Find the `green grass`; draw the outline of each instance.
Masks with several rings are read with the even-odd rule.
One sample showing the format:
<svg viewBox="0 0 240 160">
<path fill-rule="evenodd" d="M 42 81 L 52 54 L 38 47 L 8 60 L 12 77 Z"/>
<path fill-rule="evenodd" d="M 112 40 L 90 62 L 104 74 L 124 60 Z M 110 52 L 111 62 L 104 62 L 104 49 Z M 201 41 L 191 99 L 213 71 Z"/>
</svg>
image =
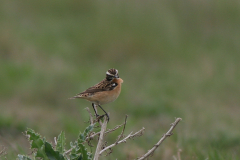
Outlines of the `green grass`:
<svg viewBox="0 0 240 160">
<path fill-rule="evenodd" d="M 121 77 L 124 81 L 121 95 L 114 103 L 103 106 L 110 114 L 111 121 L 107 127 L 111 128 L 123 122 L 125 113 L 129 115 L 126 133 L 145 127 L 146 131 L 143 137 L 114 148 L 114 152 L 105 159 L 133 159 L 141 155 L 153 146 L 173 121 L 175 117 L 180 117 L 184 120 L 177 126 L 173 136 L 165 141 L 151 159 L 170 160 L 177 155 L 178 149 L 182 149 L 181 155 L 182 159 L 189 160 L 211 159 L 218 160 L 226 159 L 233 160 L 240 159 L 239 146 L 240 98 L 239 70 L 240 66 L 240 32 L 239 28 L 240 22 L 240 7 L 238 2 L 233 0 L 227 2 L 221 1 L 141 1 L 106 1 L 102 2 L 64 1 L 12 1 L 2 0 L 0 7 L 0 103 L 1 108 L 0 117 L 0 144 L 8 147 L 7 159 L 15 159 L 18 153 L 22 152 L 29 153 L 26 140 L 22 133 L 28 126 L 51 140 L 63 130 L 65 130 L 68 141 L 76 139 L 77 134 L 86 127 L 87 113 L 83 108 L 91 106 L 89 102 L 78 100 L 69 100 L 67 99 L 102 80 L 108 68 L 117 68 Z M 109 137 L 109 143 L 115 141 L 114 135 Z"/>
</svg>

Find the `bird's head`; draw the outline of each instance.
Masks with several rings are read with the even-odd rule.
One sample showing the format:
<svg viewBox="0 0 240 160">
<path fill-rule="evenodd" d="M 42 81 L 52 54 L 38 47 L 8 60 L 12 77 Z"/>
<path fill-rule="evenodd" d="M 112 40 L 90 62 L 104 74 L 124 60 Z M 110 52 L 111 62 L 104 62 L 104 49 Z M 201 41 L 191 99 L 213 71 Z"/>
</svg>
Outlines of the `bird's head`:
<svg viewBox="0 0 240 160">
<path fill-rule="evenodd" d="M 109 81 L 113 80 L 115 78 L 119 78 L 118 71 L 117 69 L 111 68 L 113 69 L 109 69 L 106 73 L 106 79 Z"/>
</svg>

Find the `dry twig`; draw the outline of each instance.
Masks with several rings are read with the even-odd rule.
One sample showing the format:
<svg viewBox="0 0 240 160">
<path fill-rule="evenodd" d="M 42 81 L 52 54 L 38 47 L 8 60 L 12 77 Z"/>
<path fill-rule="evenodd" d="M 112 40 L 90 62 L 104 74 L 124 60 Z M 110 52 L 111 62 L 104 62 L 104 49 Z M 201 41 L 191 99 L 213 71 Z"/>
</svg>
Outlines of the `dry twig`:
<svg viewBox="0 0 240 160">
<path fill-rule="evenodd" d="M 174 160 L 181 160 L 181 154 L 182 150 L 180 149 L 178 149 L 177 156 L 177 158 L 175 155 L 173 156 Z"/>
<path fill-rule="evenodd" d="M 157 142 L 157 145 L 156 143 L 152 149 L 151 149 L 145 154 L 139 158 L 137 159 L 139 160 L 143 160 L 147 158 L 153 154 L 154 152 L 165 139 L 173 134 L 172 132 L 173 130 L 176 126 L 182 119 L 181 118 L 177 118 L 174 123 L 171 124 L 171 127 L 166 134 L 163 135 L 161 139 Z"/>
<path fill-rule="evenodd" d="M 125 120 L 124 124 L 123 129 L 116 142 L 115 141 L 116 145 L 123 136 L 124 130 L 125 132 L 125 128 L 127 121 L 127 119 L 128 115 L 125 116 Z"/>
<path fill-rule="evenodd" d="M 57 139 L 58 138 L 54 137 L 54 141 L 55 147 L 57 144 Z"/>
<path fill-rule="evenodd" d="M 143 127 L 142 129 L 135 133 L 132 132 L 124 138 L 124 133 L 127 121 L 127 117 L 129 117 L 126 115 L 124 123 L 120 125 L 118 125 L 112 129 L 108 129 L 106 132 L 107 124 L 107 119 L 108 118 L 104 117 L 104 121 L 99 121 L 93 120 L 93 117 L 88 107 L 86 109 L 88 112 L 90 116 L 90 121 L 91 125 L 97 122 L 99 123 L 101 127 L 101 131 L 96 133 L 93 132 L 87 136 L 86 141 L 82 143 L 88 142 L 94 137 L 98 135 L 100 135 L 99 138 L 95 153 L 94 158 L 94 160 L 98 160 L 102 153 L 108 151 L 106 150 L 110 150 L 110 153 L 106 154 L 108 155 L 110 154 L 113 147 L 119 144 L 127 141 L 127 139 L 129 139 L 133 138 L 137 136 L 140 136 L 144 133 L 142 132 L 146 129 Z M 154 152 L 165 139 L 173 134 L 172 132 L 173 130 L 176 126 L 182 119 L 181 118 L 177 118 L 174 123 L 172 123 L 170 128 L 167 132 L 167 133 L 163 135 L 159 141 L 155 144 L 153 148 L 151 149 L 145 154 L 139 158 L 137 159 L 140 160 L 146 159 L 151 156 Z M 106 134 L 114 131 L 121 127 L 122 125 L 123 127 L 121 134 L 118 137 L 115 143 L 112 144 L 106 147 L 105 148 L 106 144 L 104 144 L 104 140 L 103 139 Z M 179 149 L 178 155 L 178 159 L 180 160 L 180 151 Z M 67 151 L 64 153 L 67 154 L 71 151 L 71 149 Z M 56 139 L 55 142 L 56 144 Z"/>
<path fill-rule="evenodd" d="M 178 160 L 181 160 L 181 154 L 182 150 L 180 148 L 178 151 Z"/>
<path fill-rule="evenodd" d="M 2 144 L 1 146 L 0 155 L 0 157 L 5 155 L 6 153 L 6 146 L 5 148 Z"/>
<path fill-rule="evenodd" d="M 65 155 L 69 154 L 72 150 L 72 148 L 70 149 L 65 152 L 64 151 L 64 155 Z"/>
<path fill-rule="evenodd" d="M 105 135 L 108 133 L 110 133 L 116 130 L 125 124 L 126 123 L 122 123 L 124 124 L 118 125 L 112 129 L 108 129 L 104 134 Z M 100 135 L 101 131 L 96 133 L 95 133 L 88 137 L 87 137 L 85 142 L 84 143 L 90 139 L 94 138 L 95 136 Z"/>
<path fill-rule="evenodd" d="M 101 125 L 101 130 L 99 139 L 95 153 L 94 160 L 98 160 L 100 155 L 100 152 L 102 147 L 104 135 L 105 129 L 106 131 L 107 123 L 107 119 L 108 118 L 104 117 L 104 120 L 102 124 Z"/>
<path fill-rule="evenodd" d="M 84 108 L 88 111 L 90 119 L 90 124 L 93 125 L 93 117 L 88 107 Z"/>
<path fill-rule="evenodd" d="M 118 141 L 106 147 L 102 150 L 100 151 L 100 155 L 107 150 L 117 145 L 118 144 L 125 142 L 126 142 L 126 140 L 137 136 L 141 136 L 142 135 L 144 130 L 145 130 L 144 126 L 142 129 L 137 132 L 133 134 L 132 135 L 133 132 L 130 133 L 130 134 L 120 141 Z"/>
</svg>

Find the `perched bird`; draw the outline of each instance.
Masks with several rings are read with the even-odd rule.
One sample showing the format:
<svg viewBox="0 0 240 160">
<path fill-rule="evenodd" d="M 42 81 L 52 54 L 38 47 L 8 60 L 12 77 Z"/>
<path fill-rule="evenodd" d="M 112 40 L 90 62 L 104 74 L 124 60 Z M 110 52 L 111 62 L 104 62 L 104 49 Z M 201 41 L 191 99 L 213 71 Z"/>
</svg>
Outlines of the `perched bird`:
<svg viewBox="0 0 240 160">
<path fill-rule="evenodd" d="M 112 102 L 117 99 L 121 91 L 121 83 L 123 83 L 123 81 L 120 77 L 119 79 L 118 70 L 113 68 L 114 69 L 109 69 L 106 73 L 106 78 L 102 80 L 102 81 L 95 85 L 82 92 L 71 98 L 69 99 L 82 98 L 80 99 L 85 99 L 91 102 L 92 104 L 92 106 L 96 115 L 96 117 L 100 116 L 98 115 L 95 107 L 99 106 L 105 113 L 106 117 L 107 115 L 107 119 L 109 122 L 109 116 L 105 110 L 101 107 L 101 105 L 106 104 Z"/>
</svg>

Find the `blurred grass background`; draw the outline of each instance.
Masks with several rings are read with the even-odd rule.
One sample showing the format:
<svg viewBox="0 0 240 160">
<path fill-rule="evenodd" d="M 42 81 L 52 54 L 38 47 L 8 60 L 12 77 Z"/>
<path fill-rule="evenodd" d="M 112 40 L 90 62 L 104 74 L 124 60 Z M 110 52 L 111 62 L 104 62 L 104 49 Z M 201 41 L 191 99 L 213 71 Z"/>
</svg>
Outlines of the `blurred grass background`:
<svg viewBox="0 0 240 160">
<path fill-rule="evenodd" d="M 69 98 L 102 80 L 105 76 L 105 72 L 110 68 L 118 68 L 120 77 L 124 80 L 121 96 L 114 102 L 103 107 L 110 113 L 109 129 L 123 122 L 125 114 L 129 115 L 126 134 L 132 131 L 136 131 L 142 127 L 147 128 L 144 136 L 115 147 L 111 155 L 101 159 L 133 159 L 143 154 L 156 143 L 176 117 L 180 117 L 184 120 L 177 126 L 173 136 L 164 142 L 151 159 L 157 159 L 168 160 L 177 155 L 178 149 L 182 150 L 181 154 L 182 159 L 189 160 L 213 159 L 218 160 L 235 160 L 240 159 L 240 108 L 240 83 L 240 62 L 240 6 L 239 1 L 232 0 L 228 1 L 169 1 L 165 0 L 157 1 L 81 1 L 71 0 L 49 1 L 45 0 L 39 1 L 21 0 L 23 1 L 2 0 L 0 8 L 0 145 L 7 147 L 7 159 L 15 159 L 18 153 L 30 154 L 28 143 L 22 133 L 28 126 L 51 140 L 63 130 L 66 132 L 68 142 L 75 139 L 79 132 L 87 126 L 83 121 L 88 121 L 88 115 L 84 108 L 91 107 L 91 103 L 80 100 L 67 100 Z M 120 131 L 108 137 L 109 143 L 113 142 Z"/>
</svg>

